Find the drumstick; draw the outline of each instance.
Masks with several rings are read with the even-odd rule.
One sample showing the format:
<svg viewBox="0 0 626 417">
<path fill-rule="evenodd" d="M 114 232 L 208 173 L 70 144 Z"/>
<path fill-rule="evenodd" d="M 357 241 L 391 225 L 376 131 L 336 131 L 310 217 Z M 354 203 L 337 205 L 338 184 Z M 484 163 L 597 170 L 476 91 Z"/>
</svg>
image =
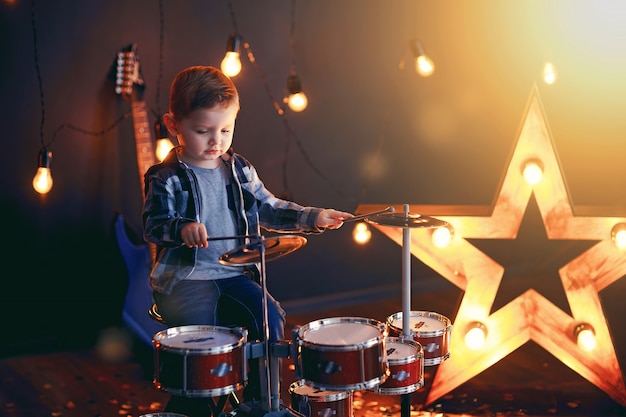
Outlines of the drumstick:
<svg viewBox="0 0 626 417">
<path fill-rule="evenodd" d="M 390 206 L 382 210 L 369 213 L 365 214 L 357 215 L 343 220 L 344 223 L 347 222 L 360 220 L 366 218 L 387 212 L 393 212 L 396 210 L 392 207 Z"/>
<path fill-rule="evenodd" d="M 233 236 L 227 236 L 209 237 L 208 236 L 207 241 L 218 240 L 240 239 L 256 237 L 259 237 L 256 235 L 237 235 Z"/>
</svg>

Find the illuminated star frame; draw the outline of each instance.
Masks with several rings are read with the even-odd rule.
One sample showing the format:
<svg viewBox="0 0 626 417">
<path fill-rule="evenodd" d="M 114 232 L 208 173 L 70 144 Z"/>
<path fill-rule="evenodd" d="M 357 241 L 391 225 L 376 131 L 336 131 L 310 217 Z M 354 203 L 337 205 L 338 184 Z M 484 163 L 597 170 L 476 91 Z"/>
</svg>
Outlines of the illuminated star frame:
<svg viewBox="0 0 626 417">
<path fill-rule="evenodd" d="M 626 274 L 626 254 L 613 243 L 612 234 L 615 226 L 626 222 L 626 218 L 575 216 L 572 208 L 535 85 L 528 104 L 525 119 L 498 195 L 491 213 L 476 213 L 476 207 L 450 206 L 411 206 L 411 212 L 436 217 L 449 223 L 453 232 L 453 239 L 446 248 L 433 246 L 430 233 L 411 233 L 410 253 L 465 292 L 452 326 L 450 342 L 450 358 L 440 364 L 425 403 L 431 403 L 491 366 L 527 342 L 533 341 L 583 377 L 604 391 L 619 404 L 626 405 L 626 390 L 607 322 L 598 293 Z M 573 316 L 567 314 L 533 289 L 528 290 L 498 310 L 490 314 L 505 269 L 474 246 L 466 239 L 515 239 L 532 194 L 534 194 L 548 239 L 598 241 L 594 245 L 559 269 L 559 275 Z M 478 350 L 469 349 L 464 342 L 465 332 L 477 321 L 487 329 L 484 347 Z M 580 324 L 591 325 L 595 332 L 596 346 L 592 351 L 581 350 L 576 341 L 576 329 Z M 535 185 L 530 185 L 523 179 L 522 168 L 530 160 L 538 161 L 543 169 L 543 180 Z M 401 228 L 372 225 L 400 245 L 403 244 Z M 366 213 L 381 209 L 388 205 L 364 204 L 357 208 L 356 213 Z M 397 205 L 395 211 L 403 211 L 402 205 Z"/>
</svg>

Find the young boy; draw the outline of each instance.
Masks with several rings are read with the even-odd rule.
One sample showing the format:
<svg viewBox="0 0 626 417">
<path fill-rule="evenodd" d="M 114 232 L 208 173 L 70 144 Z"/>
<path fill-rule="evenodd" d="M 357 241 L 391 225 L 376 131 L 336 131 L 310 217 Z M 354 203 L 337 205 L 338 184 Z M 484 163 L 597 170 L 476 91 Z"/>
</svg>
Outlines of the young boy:
<svg viewBox="0 0 626 417">
<path fill-rule="evenodd" d="M 320 233 L 325 229 L 336 229 L 342 226 L 343 220 L 354 216 L 350 213 L 313 207 L 304 207 L 292 202 L 279 199 L 266 189 L 253 166 L 242 156 L 233 152 L 232 145 L 235 123 L 239 109 L 239 94 L 231 79 L 215 68 L 208 66 L 193 66 L 183 70 L 173 80 L 170 91 L 170 109 L 163 119 L 170 133 L 177 137 L 180 146 L 173 149 L 163 162 L 152 167 L 145 173 L 145 202 L 143 212 L 144 238 L 156 246 L 156 257 L 150 276 L 150 282 L 159 312 L 169 327 L 193 325 L 239 326 L 247 328 L 249 341 L 265 339 L 263 319 L 263 289 L 255 278 L 260 273 L 255 266 L 224 265 L 219 262 L 220 256 L 247 243 L 244 239 L 208 240 L 212 237 L 250 236 L 257 233 L 259 225 L 266 230 L 279 232 Z M 275 299 L 267 295 L 269 343 L 284 341 L 285 313 Z M 251 364 L 248 385 L 244 391 L 244 401 L 258 400 L 260 394 L 258 369 Z M 165 411 L 194 413 L 187 404 L 203 401 L 173 397 Z M 200 413 L 206 414 L 206 403 Z"/>
</svg>

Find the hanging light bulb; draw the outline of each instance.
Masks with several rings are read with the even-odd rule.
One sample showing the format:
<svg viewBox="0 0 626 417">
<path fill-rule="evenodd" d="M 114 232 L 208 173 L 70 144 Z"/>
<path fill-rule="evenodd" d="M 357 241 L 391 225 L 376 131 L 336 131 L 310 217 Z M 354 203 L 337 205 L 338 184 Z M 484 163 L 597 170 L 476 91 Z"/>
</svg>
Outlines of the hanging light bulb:
<svg viewBox="0 0 626 417">
<path fill-rule="evenodd" d="M 355 226 L 352 233 L 354 241 L 358 244 L 363 245 L 369 242 L 371 238 L 371 232 L 368 227 L 366 223 L 358 222 Z"/>
<path fill-rule="evenodd" d="M 38 168 L 36 173 L 33 179 L 33 187 L 35 191 L 41 194 L 46 194 L 52 189 L 53 182 L 50 170 L 50 165 L 52 156 L 52 152 L 47 150 L 44 146 L 39 152 L 38 161 Z"/>
<path fill-rule="evenodd" d="M 155 153 L 159 161 L 163 161 L 169 152 L 174 146 L 170 140 L 168 132 L 164 124 L 159 120 L 155 123 L 156 143 L 156 148 Z"/>
<path fill-rule="evenodd" d="M 425 53 L 420 42 L 415 42 L 416 60 L 416 70 L 418 74 L 424 77 L 429 77 L 434 73 L 435 67 L 433 62 Z"/>
<path fill-rule="evenodd" d="M 227 51 L 221 63 L 221 69 L 224 73 L 230 77 L 234 77 L 240 73 L 242 67 L 240 59 L 240 45 L 241 37 L 234 33 L 229 36 L 227 47 Z"/>
<path fill-rule="evenodd" d="M 295 73 L 291 73 L 288 79 L 287 84 L 288 91 L 289 95 L 287 99 L 287 103 L 290 109 L 295 112 L 301 112 L 307 107 L 308 103 L 308 99 L 302 90 L 301 85 L 299 78 Z"/>
</svg>

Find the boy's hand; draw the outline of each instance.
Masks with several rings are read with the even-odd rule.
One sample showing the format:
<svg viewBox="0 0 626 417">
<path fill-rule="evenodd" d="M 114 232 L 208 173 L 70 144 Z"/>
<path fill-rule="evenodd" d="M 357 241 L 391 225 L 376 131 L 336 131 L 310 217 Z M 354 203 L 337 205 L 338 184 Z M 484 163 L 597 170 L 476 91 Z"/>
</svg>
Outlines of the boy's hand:
<svg viewBox="0 0 626 417">
<path fill-rule="evenodd" d="M 208 233 L 204 224 L 195 222 L 197 223 L 189 223 L 185 225 L 181 228 L 181 238 L 185 246 L 190 248 L 195 247 L 208 248 Z"/>
<path fill-rule="evenodd" d="M 324 209 L 319 215 L 317 219 L 316 225 L 321 228 L 336 229 L 340 228 L 343 225 L 343 221 L 354 216 L 353 214 L 346 212 L 339 211 L 332 209 Z"/>
</svg>

